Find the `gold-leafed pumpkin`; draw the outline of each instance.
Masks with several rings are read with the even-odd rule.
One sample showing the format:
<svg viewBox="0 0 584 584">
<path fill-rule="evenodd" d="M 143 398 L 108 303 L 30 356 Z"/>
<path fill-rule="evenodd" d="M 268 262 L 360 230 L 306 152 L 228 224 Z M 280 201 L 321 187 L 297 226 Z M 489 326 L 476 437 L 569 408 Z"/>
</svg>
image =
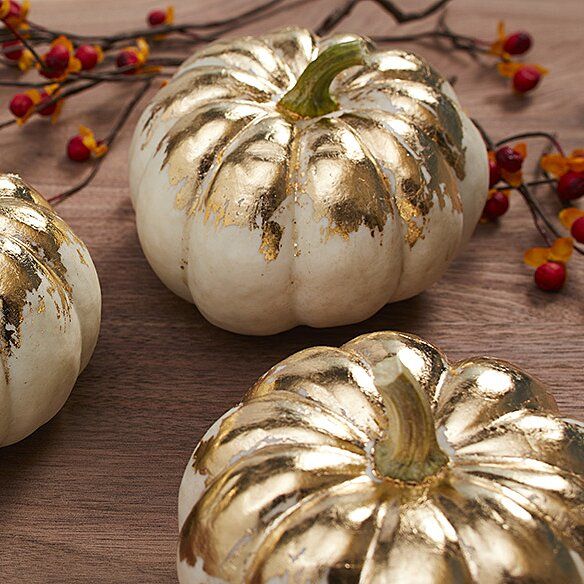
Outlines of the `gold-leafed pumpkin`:
<svg viewBox="0 0 584 584">
<path fill-rule="evenodd" d="M 469 239 L 481 215 L 488 192 L 488 162 L 484 141 L 460 104 L 449 82 L 420 57 L 398 49 L 383 50 L 356 34 L 341 34 L 320 38 L 305 29 L 289 28 L 255 37 L 222 39 L 202 48 L 185 61 L 144 112 L 136 128 L 129 159 L 130 185 L 138 232 L 144 253 L 161 280 L 177 294 L 196 305 L 204 316 L 214 324 L 238 333 L 263 335 L 276 333 L 301 324 L 322 327 L 358 322 L 374 314 L 385 304 L 414 296 L 438 279 Z"/>
<path fill-rule="evenodd" d="M 419 338 L 394 332 L 382 332 L 361 336 L 339 348 L 319 347 L 303 350 L 275 366 L 253 386 L 240 405 L 226 413 L 204 436 L 185 471 L 179 495 L 180 540 L 177 571 L 181 584 L 226 583 L 357 583 L 366 584 L 487 583 L 573 584 L 584 581 L 584 431 L 580 422 L 561 418 L 553 399 L 539 382 L 508 362 L 484 358 L 471 359 L 450 365 L 439 350 Z"/>
<path fill-rule="evenodd" d="M 101 295 L 98 277 L 87 248 L 37 191 L 15 174 L 0 174 L 0 446 L 5 446 L 23 439 L 54 416 L 66 401 L 79 375 L 88 363 L 97 341 L 101 317 Z"/>
</svg>

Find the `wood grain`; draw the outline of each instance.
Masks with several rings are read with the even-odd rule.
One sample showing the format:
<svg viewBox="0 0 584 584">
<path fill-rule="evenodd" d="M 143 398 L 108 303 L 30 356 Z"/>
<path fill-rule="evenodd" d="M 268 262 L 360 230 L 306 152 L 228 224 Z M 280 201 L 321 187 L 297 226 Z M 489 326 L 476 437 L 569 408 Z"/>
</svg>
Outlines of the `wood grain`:
<svg viewBox="0 0 584 584">
<path fill-rule="evenodd" d="M 194 445 L 214 419 L 239 400 L 248 386 L 266 369 L 293 352 L 314 344 L 338 345 L 358 334 L 383 328 L 414 332 L 441 346 L 453 360 L 481 353 L 513 360 L 548 383 L 566 415 L 584 417 L 582 398 L 584 263 L 579 257 L 570 264 L 568 285 L 561 295 L 545 295 L 534 288 L 531 271 L 522 265 L 522 251 L 540 242 L 519 197 L 512 197 L 512 209 L 499 226 L 480 226 L 471 244 L 439 283 L 417 298 L 385 308 L 364 324 L 316 331 L 303 327 L 269 339 L 237 336 L 212 327 L 192 307 L 171 294 L 157 279 L 144 259 L 137 240 L 127 183 L 127 153 L 134 117 L 90 188 L 58 209 L 89 246 L 101 277 L 104 304 L 102 332 L 95 355 L 60 415 L 24 442 L 0 451 L 0 581 L 4 583 L 158 583 L 175 581 L 176 501 L 181 474 Z M 518 100 L 489 66 L 475 62 L 467 54 L 452 54 L 427 44 L 407 45 L 431 60 L 445 75 L 457 75 L 457 90 L 466 108 L 497 138 L 513 132 L 541 129 L 557 132 L 568 149 L 583 145 L 584 73 L 581 63 L 584 4 L 581 0 L 491 0 L 453 0 L 448 19 L 455 30 L 488 39 L 494 37 L 497 20 L 504 17 L 511 29 L 521 28 L 532 32 L 537 42 L 530 59 L 550 67 L 551 73 L 534 96 Z M 67 104 L 59 125 L 51 127 L 41 121 L 0 133 L 0 169 L 19 172 L 49 197 L 72 184 L 84 171 L 63 157 L 65 141 L 82 122 L 105 134 L 121 101 L 129 99 L 128 87 L 99 89 Z M 102 0 L 95 2 L 72 0 L 33 0 L 32 16 L 35 21 L 81 32 L 128 30 L 142 26 L 144 14 L 158 3 L 154 0 Z M 179 20 L 192 21 L 238 12 L 254 4 L 251 0 L 198 1 L 175 0 Z M 361 3 L 341 28 L 372 35 L 397 31 L 397 26 L 372 3 Z M 338 0 L 316 0 L 309 5 L 247 28 L 254 33 L 288 23 L 314 26 Z M 432 20 L 407 25 L 403 30 L 422 30 L 431 26 Z M 552 211 L 556 208 L 553 198 L 543 190 L 538 195 Z M 0 93 L 0 112 L 5 114 L 10 91 Z M 405 1 L 401 5 L 414 7 L 425 3 Z M 533 143 L 532 152 L 539 152 L 541 145 Z"/>
</svg>

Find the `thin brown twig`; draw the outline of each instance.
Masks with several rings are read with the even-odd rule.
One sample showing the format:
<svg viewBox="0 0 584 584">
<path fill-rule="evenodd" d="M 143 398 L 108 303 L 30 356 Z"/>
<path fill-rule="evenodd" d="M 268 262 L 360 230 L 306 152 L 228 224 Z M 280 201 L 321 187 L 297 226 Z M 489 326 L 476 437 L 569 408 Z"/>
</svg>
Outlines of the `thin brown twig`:
<svg viewBox="0 0 584 584">
<path fill-rule="evenodd" d="M 3 23 L 6 27 L 12 34 L 15 40 L 19 40 L 32 54 L 39 67 L 44 68 L 44 62 L 40 56 L 36 51 L 33 45 L 22 35 L 20 33 L 11 23 L 4 19 Z"/>
<path fill-rule="evenodd" d="M 141 99 L 145 95 L 152 84 L 152 80 L 148 80 L 143 85 L 134 95 L 132 99 L 126 106 L 118 118 L 112 129 L 104 141 L 109 149 L 113 143 L 128 119 L 130 115 Z M 95 160 L 93 167 L 86 177 L 74 186 L 59 194 L 47 200 L 53 205 L 57 205 L 89 185 L 96 175 L 107 155 Z"/>
<path fill-rule="evenodd" d="M 495 147 L 499 147 L 507 143 L 514 141 L 523 139 L 536 138 L 546 138 L 563 157 L 564 152 L 562 147 L 557 140 L 555 136 L 547 132 L 541 131 L 534 131 L 532 132 L 528 132 L 516 134 L 505 138 L 494 144 Z"/>
</svg>

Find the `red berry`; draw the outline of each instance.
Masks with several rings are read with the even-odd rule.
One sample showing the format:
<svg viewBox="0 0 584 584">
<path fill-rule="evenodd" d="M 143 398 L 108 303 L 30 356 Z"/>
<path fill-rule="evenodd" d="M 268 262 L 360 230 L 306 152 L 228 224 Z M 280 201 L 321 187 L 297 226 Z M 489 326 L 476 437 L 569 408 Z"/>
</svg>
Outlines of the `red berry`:
<svg viewBox="0 0 584 584">
<path fill-rule="evenodd" d="M 496 160 L 489 158 L 489 188 L 491 188 L 498 183 L 501 177 L 500 170 L 497 164 Z"/>
<path fill-rule="evenodd" d="M 57 102 L 52 103 L 43 107 L 43 104 L 49 102 L 52 98 L 52 96 L 43 91 L 41 94 L 41 99 L 40 103 L 37 107 L 39 115 L 44 116 L 50 116 L 54 114 L 57 108 Z"/>
<path fill-rule="evenodd" d="M 518 70 L 513 77 L 513 88 L 519 93 L 526 93 L 534 89 L 538 85 L 541 78 L 541 73 L 534 67 L 527 65 L 525 65 Z"/>
<path fill-rule="evenodd" d="M 75 53 L 75 57 L 80 61 L 82 70 L 90 70 L 94 68 L 97 64 L 99 60 L 99 55 L 98 51 L 94 46 L 90 45 L 81 45 L 76 49 Z"/>
<path fill-rule="evenodd" d="M 124 72 L 124 74 L 129 75 L 135 73 L 136 66 L 139 64 L 139 60 L 138 56 L 134 51 L 130 50 L 124 50 L 119 53 L 117 57 L 116 62 L 118 68 L 126 68 L 132 66 L 134 67 Z"/>
<path fill-rule="evenodd" d="M 11 22 L 17 21 L 21 18 L 22 14 L 22 10 L 20 4 L 14 0 L 10 0 L 10 4 L 9 13 L 5 16 L 3 20 Z"/>
<path fill-rule="evenodd" d="M 584 195 L 584 172 L 573 171 L 569 171 L 560 177 L 557 186 L 557 192 L 560 199 L 564 201 L 567 201 L 580 198 Z"/>
<path fill-rule="evenodd" d="M 18 118 L 22 118 L 26 116 L 26 115 L 34 105 L 34 103 L 31 97 L 25 94 L 16 94 L 12 99 L 9 106 L 10 110 L 14 116 Z"/>
<path fill-rule="evenodd" d="M 517 32 L 508 36 L 503 46 L 503 50 L 511 55 L 518 55 L 526 53 L 532 47 L 532 38 L 527 32 Z"/>
<path fill-rule="evenodd" d="M 165 23 L 166 17 L 166 11 L 158 9 L 150 12 L 147 19 L 148 24 L 153 27 L 161 25 Z"/>
<path fill-rule="evenodd" d="M 483 217 L 489 221 L 493 221 L 506 213 L 509 207 L 509 198 L 503 193 L 497 190 L 486 202 L 483 212 Z"/>
<path fill-rule="evenodd" d="M 83 143 L 83 139 L 80 135 L 76 135 L 69 140 L 67 147 L 67 154 L 70 159 L 74 161 L 81 162 L 85 161 L 89 159 L 91 155 L 91 150 Z"/>
<path fill-rule="evenodd" d="M 576 241 L 580 243 L 584 243 L 584 216 L 577 218 L 574 222 L 571 227 L 571 235 Z"/>
<path fill-rule="evenodd" d="M 68 49 L 62 45 L 54 45 L 47 53 L 44 57 L 44 63 L 45 65 L 41 72 L 42 75 L 50 79 L 62 76 L 69 64 L 70 56 Z"/>
<path fill-rule="evenodd" d="M 504 146 L 497 150 L 496 155 L 496 160 L 497 164 L 500 168 L 512 173 L 518 172 L 521 169 L 523 161 L 523 156 L 519 152 L 508 146 Z"/>
<path fill-rule="evenodd" d="M 548 261 L 537 268 L 534 275 L 535 283 L 541 290 L 548 291 L 559 291 L 564 285 L 566 277 L 566 270 L 563 264 L 551 261 Z"/>
<path fill-rule="evenodd" d="M 2 52 L 5 57 L 10 60 L 17 61 L 19 60 L 23 53 L 23 46 L 19 40 L 10 40 L 2 43 Z"/>
</svg>

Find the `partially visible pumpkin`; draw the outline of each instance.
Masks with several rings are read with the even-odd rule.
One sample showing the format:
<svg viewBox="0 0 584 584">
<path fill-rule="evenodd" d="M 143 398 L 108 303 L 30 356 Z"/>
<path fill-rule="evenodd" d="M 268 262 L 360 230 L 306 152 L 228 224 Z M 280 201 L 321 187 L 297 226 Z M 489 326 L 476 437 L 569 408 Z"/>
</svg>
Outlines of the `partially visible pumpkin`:
<svg viewBox="0 0 584 584">
<path fill-rule="evenodd" d="M 299 352 L 275 366 L 254 385 L 241 404 L 228 412 L 204 435 L 184 473 L 179 495 L 180 536 L 178 573 L 181 584 L 264 583 L 446 584 L 475 583 L 575 584 L 582 581 L 584 544 L 584 428 L 579 422 L 561 418 L 553 399 L 539 382 L 507 362 L 478 357 L 450 365 L 438 349 L 418 338 L 398 333 L 382 332 L 359 337 L 340 348 L 318 347 Z"/>
<path fill-rule="evenodd" d="M 345 34 L 320 39 L 304 29 L 290 28 L 265 35 L 218 41 L 200 50 L 185 61 L 169 84 L 160 91 L 138 122 L 130 155 L 130 183 L 139 236 L 145 255 L 156 273 L 172 291 L 194 304 L 214 324 L 242 334 L 271 334 L 302 324 L 321 327 L 351 323 L 366 319 L 385 305 L 417 294 L 438 279 L 469 239 L 485 205 L 488 183 L 487 153 L 480 134 L 464 112 L 449 82 L 416 55 L 396 49 L 381 51 L 361 37 Z"/>
<path fill-rule="evenodd" d="M 0 447 L 23 439 L 54 416 L 66 401 L 78 376 L 88 362 L 96 343 L 100 324 L 101 298 L 98 278 L 88 251 L 63 220 L 58 217 L 39 193 L 15 175 L 0 174 Z"/>
</svg>

